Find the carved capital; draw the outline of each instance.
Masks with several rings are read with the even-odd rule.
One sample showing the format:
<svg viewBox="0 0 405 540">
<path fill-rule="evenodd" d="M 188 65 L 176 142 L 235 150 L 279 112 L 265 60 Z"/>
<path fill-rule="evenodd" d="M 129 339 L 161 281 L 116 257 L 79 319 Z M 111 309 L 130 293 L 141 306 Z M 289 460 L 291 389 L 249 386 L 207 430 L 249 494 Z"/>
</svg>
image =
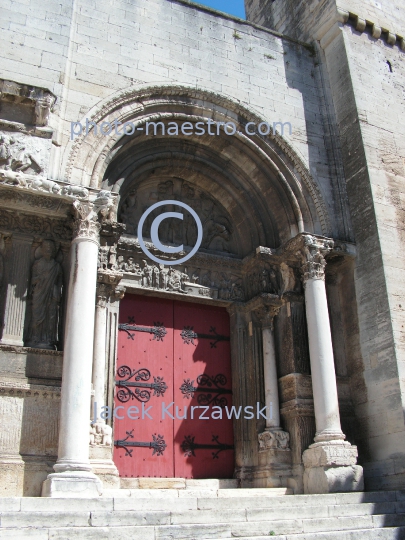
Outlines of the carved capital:
<svg viewBox="0 0 405 540">
<path fill-rule="evenodd" d="M 289 451 L 289 440 L 290 438 L 289 433 L 284 431 L 280 429 L 275 429 L 273 430 L 267 430 L 262 433 L 258 435 L 259 448 L 259 452 L 264 452 L 268 450 L 280 450 Z"/>
<path fill-rule="evenodd" d="M 333 241 L 326 239 L 320 239 L 306 234 L 303 238 L 303 244 L 298 254 L 301 258 L 302 262 L 302 272 L 304 285 L 309 279 L 316 279 L 325 280 L 325 271 L 326 263 L 325 256 L 333 247 Z"/>
<path fill-rule="evenodd" d="M 270 328 L 272 331 L 274 328 L 274 319 L 278 314 L 280 310 L 281 306 L 269 305 L 271 306 L 264 306 L 256 312 L 256 314 L 260 322 L 261 322 L 262 328 Z"/>
<path fill-rule="evenodd" d="M 96 305 L 103 308 L 106 307 L 107 301 L 111 293 L 111 288 L 107 285 L 103 283 L 99 283 L 97 286 L 96 297 Z"/>
<path fill-rule="evenodd" d="M 86 238 L 98 242 L 101 225 L 98 221 L 98 216 L 92 203 L 86 202 L 81 202 L 76 200 L 73 204 L 74 214 L 75 220 L 73 230 L 73 238 Z"/>
<path fill-rule="evenodd" d="M 114 292 L 114 296 L 115 300 L 122 300 L 124 297 L 126 291 L 126 287 L 122 286 L 123 285 L 119 285 L 115 288 Z"/>
</svg>

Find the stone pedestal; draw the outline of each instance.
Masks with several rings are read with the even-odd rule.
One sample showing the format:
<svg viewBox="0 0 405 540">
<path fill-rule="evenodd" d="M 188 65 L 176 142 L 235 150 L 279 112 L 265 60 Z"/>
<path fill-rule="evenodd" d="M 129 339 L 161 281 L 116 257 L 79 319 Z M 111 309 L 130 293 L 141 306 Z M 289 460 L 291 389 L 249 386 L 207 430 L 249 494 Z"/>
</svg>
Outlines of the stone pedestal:
<svg viewBox="0 0 405 540">
<path fill-rule="evenodd" d="M 305 468 L 304 477 L 304 487 L 305 493 L 317 494 L 339 492 L 364 491 L 363 468 L 357 464 L 357 448 L 349 443 L 344 441 L 334 441 L 329 443 L 316 443 L 310 446 L 303 454 L 303 460 Z"/>
</svg>

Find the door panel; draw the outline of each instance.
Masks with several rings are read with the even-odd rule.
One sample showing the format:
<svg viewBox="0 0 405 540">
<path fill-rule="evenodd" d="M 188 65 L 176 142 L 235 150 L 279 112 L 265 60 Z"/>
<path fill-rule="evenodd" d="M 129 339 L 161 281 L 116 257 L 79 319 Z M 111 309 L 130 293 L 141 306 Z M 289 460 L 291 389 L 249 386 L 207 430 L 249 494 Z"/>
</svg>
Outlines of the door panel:
<svg viewBox="0 0 405 540">
<path fill-rule="evenodd" d="M 233 434 L 232 419 L 228 418 L 225 407 L 232 407 L 229 316 L 224 308 L 131 295 L 127 295 L 121 303 L 119 323 L 118 354 L 115 397 L 115 407 L 125 407 L 117 412 L 125 418 L 114 420 L 114 461 L 122 477 L 232 478 L 234 469 Z M 128 418 L 127 409 L 134 406 L 139 408 L 139 415 L 132 409 L 132 415 L 138 415 L 138 420 Z M 205 410 L 196 408 L 191 416 L 191 407 L 210 407 L 204 414 L 205 419 L 198 418 Z M 222 419 L 214 419 L 210 416 L 215 406 L 217 417 L 222 413 Z M 166 405 L 169 414 L 162 415 L 162 403 Z M 151 419 L 145 414 L 142 420 L 142 402 Z M 187 418 L 182 418 L 187 406 Z"/>
<path fill-rule="evenodd" d="M 234 469 L 233 434 L 232 420 L 228 419 L 224 406 L 232 407 L 230 350 L 229 333 L 229 318 L 225 309 L 202 305 L 177 302 L 174 307 L 174 401 L 179 407 L 179 418 L 185 415 L 184 407 L 187 406 L 187 419 L 179 419 L 175 417 L 174 424 L 175 450 L 175 466 L 176 476 L 187 478 L 232 478 Z M 210 417 L 215 406 L 217 415 L 222 414 L 222 419 Z M 195 409 L 191 418 L 191 406 L 208 408 Z M 200 419 L 200 413 L 203 417 L 209 419 Z"/>
<path fill-rule="evenodd" d="M 114 441 L 146 443 L 157 442 L 155 448 L 143 447 L 119 447 L 115 444 L 114 461 L 122 477 L 174 477 L 173 444 L 173 422 L 170 418 L 162 419 L 161 410 L 161 402 L 170 403 L 173 399 L 173 301 L 129 295 L 122 300 L 120 308 L 117 369 L 116 380 L 121 384 L 128 376 L 129 371 L 124 369 L 124 365 L 134 374 L 127 382 L 134 384 L 161 384 L 157 387 L 149 388 L 144 386 L 128 387 L 116 386 L 115 406 L 124 406 L 126 411 L 131 406 L 138 407 L 140 415 L 133 411 L 133 416 L 139 416 L 138 420 L 128 418 L 124 410 L 120 408 L 122 419 L 114 419 Z M 163 452 L 159 456 L 159 435 L 163 438 L 166 448 L 160 443 Z M 142 420 L 142 401 L 145 410 L 153 419 L 148 418 L 147 413 Z M 155 335 L 147 331 L 155 331 Z M 128 395 L 130 389 L 133 395 Z M 147 410 L 151 405 L 153 409 Z"/>
</svg>

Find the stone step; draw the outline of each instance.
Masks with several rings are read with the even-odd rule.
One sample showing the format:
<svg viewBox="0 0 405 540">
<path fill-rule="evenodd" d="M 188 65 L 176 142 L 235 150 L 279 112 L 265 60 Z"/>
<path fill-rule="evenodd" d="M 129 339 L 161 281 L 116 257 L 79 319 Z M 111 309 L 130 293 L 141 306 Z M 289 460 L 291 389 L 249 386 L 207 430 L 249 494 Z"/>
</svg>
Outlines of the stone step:
<svg viewBox="0 0 405 540">
<path fill-rule="evenodd" d="M 279 497 L 287 495 L 293 495 L 293 490 L 289 488 L 262 488 L 240 489 L 220 487 L 208 484 L 199 486 L 198 484 L 191 484 L 184 488 L 157 488 L 156 486 L 153 488 L 136 488 L 132 489 L 126 488 L 105 490 L 103 493 L 103 498 L 116 498 L 135 497 L 142 498 L 147 497 L 176 497 L 217 497 L 221 498 L 240 497 Z"/>
<path fill-rule="evenodd" d="M 220 489 L 234 489 L 238 488 L 238 480 L 234 479 L 196 479 L 174 478 L 120 478 L 121 490 L 128 489 L 199 489 L 217 490 Z"/>
<path fill-rule="evenodd" d="M 158 532 L 161 526 L 166 526 L 176 531 L 180 527 L 204 527 L 209 525 L 222 526 L 229 526 L 234 537 L 251 535 L 259 536 L 267 534 L 272 530 L 276 534 L 286 533 L 291 534 L 361 528 L 376 528 L 400 526 L 405 526 L 405 513 L 395 513 L 396 507 L 389 509 L 387 503 L 374 509 L 372 504 L 363 509 L 359 508 L 356 513 L 344 516 L 345 508 L 339 514 L 336 507 L 331 515 L 316 507 L 306 507 L 302 510 L 295 508 L 295 516 L 288 513 L 281 515 L 269 515 L 269 512 L 260 510 L 239 512 L 229 509 L 225 511 L 208 511 L 190 510 L 182 512 L 170 512 L 166 511 L 152 512 L 3 512 L 0 515 L 0 530 L 11 528 L 51 528 L 72 527 L 76 528 L 89 527 L 156 527 Z M 390 512 L 381 513 L 385 510 Z"/>
<path fill-rule="evenodd" d="M 405 539 L 405 527 L 390 527 L 392 528 L 380 529 L 364 529 L 328 532 L 316 533 L 309 533 L 289 535 L 253 536 L 239 537 L 238 540 L 312 540 L 401 540 Z"/>
<path fill-rule="evenodd" d="M 405 515 L 393 521 L 392 516 L 379 515 L 366 518 L 358 517 L 354 520 L 350 518 L 338 518 L 316 519 L 263 522 L 237 523 L 223 523 L 163 525 L 147 526 L 139 525 L 135 526 L 87 527 L 78 526 L 54 527 L 50 523 L 44 528 L 0 528 L 0 539 L 15 538 L 21 539 L 28 538 L 37 538 L 51 540 L 95 539 L 100 540 L 107 539 L 122 540 L 130 538 L 134 540 L 188 540 L 229 539 L 233 538 L 258 540 L 262 538 L 276 538 L 285 540 L 328 539 L 338 538 L 343 539 L 358 540 L 360 534 L 365 538 L 405 538 Z M 399 532 L 400 536 L 391 536 L 385 531 L 389 531 L 395 527 Z"/>
</svg>

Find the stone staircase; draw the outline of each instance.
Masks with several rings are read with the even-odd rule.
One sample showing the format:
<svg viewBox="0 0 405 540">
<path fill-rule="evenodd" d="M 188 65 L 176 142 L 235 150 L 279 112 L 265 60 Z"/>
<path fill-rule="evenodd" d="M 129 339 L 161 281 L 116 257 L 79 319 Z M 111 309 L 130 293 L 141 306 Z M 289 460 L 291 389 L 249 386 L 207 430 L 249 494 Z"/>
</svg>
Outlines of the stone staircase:
<svg viewBox="0 0 405 540">
<path fill-rule="evenodd" d="M 76 539 L 143 540 L 217 539 L 262 540 L 272 538 L 280 540 L 392 540 L 405 539 L 405 492 L 383 492 L 318 495 L 286 495 L 287 489 L 127 489 L 107 491 L 104 497 L 92 499 L 0 498 L 0 539 L 72 540 Z"/>
</svg>

